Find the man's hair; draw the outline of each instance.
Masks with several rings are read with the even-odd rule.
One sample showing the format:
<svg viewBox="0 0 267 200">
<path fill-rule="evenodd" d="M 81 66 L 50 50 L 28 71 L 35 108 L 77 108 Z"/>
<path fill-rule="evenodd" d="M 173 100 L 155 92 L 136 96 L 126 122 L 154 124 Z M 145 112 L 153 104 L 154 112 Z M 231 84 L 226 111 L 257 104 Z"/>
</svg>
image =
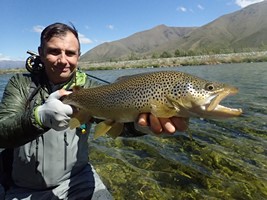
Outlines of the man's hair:
<svg viewBox="0 0 267 200">
<path fill-rule="evenodd" d="M 80 52 L 80 42 L 78 36 L 78 32 L 72 23 L 71 26 L 65 25 L 67 24 L 59 23 L 55 23 L 48 26 L 42 31 L 40 39 L 40 47 L 43 48 L 45 43 L 49 41 L 52 37 L 57 36 L 64 36 L 69 32 L 73 33 L 76 38 L 77 38 L 79 45 L 79 54 Z"/>
</svg>

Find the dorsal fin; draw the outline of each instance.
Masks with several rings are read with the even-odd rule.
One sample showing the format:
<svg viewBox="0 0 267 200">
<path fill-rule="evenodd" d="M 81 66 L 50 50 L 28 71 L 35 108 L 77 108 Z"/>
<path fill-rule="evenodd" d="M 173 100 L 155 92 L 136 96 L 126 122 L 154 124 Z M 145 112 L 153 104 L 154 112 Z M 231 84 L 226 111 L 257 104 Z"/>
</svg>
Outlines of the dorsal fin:
<svg viewBox="0 0 267 200">
<path fill-rule="evenodd" d="M 118 81 L 126 80 L 133 77 L 141 76 L 146 73 L 140 73 L 142 74 L 137 74 L 127 75 L 121 76 L 116 79 L 115 82 L 120 82 Z M 145 72 L 148 73 L 150 72 Z"/>
</svg>

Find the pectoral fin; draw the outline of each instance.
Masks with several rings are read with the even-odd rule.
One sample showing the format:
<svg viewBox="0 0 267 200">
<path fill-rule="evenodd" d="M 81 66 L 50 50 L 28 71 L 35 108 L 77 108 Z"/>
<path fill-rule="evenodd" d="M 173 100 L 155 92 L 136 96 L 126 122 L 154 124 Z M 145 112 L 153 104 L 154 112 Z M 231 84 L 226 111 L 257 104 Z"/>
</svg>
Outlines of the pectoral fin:
<svg viewBox="0 0 267 200">
<path fill-rule="evenodd" d="M 151 112 L 154 116 L 162 118 L 169 118 L 176 115 L 176 109 L 175 111 L 174 107 L 168 107 L 168 106 L 164 104 L 160 104 L 159 102 L 155 101 L 151 103 Z"/>
<path fill-rule="evenodd" d="M 183 106 L 182 100 L 179 101 L 178 99 L 174 100 L 170 97 L 168 96 L 166 96 L 166 98 L 171 105 L 173 106 L 176 111 L 176 113 L 180 112 L 180 107 Z"/>
<path fill-rule="evenodd" d="M 112 126 L 112 127 L 108 132 L 107 134 L 114 139 L 120 135 L 122 133 L 124 125 L 123 123 L 114 123 Z"/>
<path fill-rule="evenodd" d="M 71 118 L 69 122 L 69 125 L 70 129 L 73 129 L 80 126 L 81 124 L 82 123 L 78 120 L 80 119 L 78 119 L 74 117 L 75 118 Z"/>
<path fill-rule="evenodd" d="M 99 137 L 103 136 L 107 134 L 108 135 L 114 139 L 120 135 L 123 130 L 124 124 L 122 123 L 117 123 L 113 121 L 107 120 L 102 122 L 101 122 L 95 126 L 95 130 L 94 139 L 98 138 Z"/>
<path fill-rule="evenodd" d="M 95 127 L 94 139 L 98 139 L 96 138 L 106 135 L 107 132 L 112 128 L 113 122 L 111 121 L 103 121 L 99 123 L 95 126 Z"/>
<path fill-rule="evenodd" d="M 192 96 L 188 94 L 186 97 L 184 97 L 177 99 L 173 99 L 172 97 L 168 96 L 166 96 L 166 97 L 170 104 L 174 106 L 178 113 L 180 110 L 189 109 L 195 106 L 193 101 L 192 100 Z"/>
</svg>

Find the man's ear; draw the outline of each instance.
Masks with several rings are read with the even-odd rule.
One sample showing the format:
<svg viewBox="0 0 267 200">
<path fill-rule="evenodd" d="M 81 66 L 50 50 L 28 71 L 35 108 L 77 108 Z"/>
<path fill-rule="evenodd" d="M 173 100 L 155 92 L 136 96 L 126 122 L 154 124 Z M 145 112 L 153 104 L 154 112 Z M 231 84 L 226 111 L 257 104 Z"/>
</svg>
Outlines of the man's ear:
<svg viewBox="0 0 267 200">
<path fill-rule="evenodd" d="M 39 45 L 38 50 L 39 56 L 43 57 L 41 56 L 45 55 L 43 54 L 43 50 Z"/>
<path fill-rule="evenodd" d="M 38 49 L 39 56 L 42 62 L 44 62 L 45 57 L 44 59 L 44 53 L 43 48 L 39 46 Z"/>
</svg>

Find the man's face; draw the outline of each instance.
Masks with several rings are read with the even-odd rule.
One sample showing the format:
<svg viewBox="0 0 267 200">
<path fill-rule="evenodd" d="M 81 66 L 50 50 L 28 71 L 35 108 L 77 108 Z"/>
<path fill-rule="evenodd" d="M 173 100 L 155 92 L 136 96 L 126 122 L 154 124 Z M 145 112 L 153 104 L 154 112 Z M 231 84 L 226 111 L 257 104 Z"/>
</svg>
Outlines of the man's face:
<svg viewBox="0 0 267 200">
<path fill-rule="evenodd" d="M 54 36 L 49 41 L 45 43 L 43 48 L 39 48 L 39 54 L 41 57 L 41 59 L 45 66 L 45 71 L 49 79 L 53 84 L 57 84 L 62 83 L 69 80 L 73 73 L 75 73 L 77 67 L 79 56 L 79 44 L 77 38 L 71 32 L 67 32 L 66 35 Z"/>
</svg>

